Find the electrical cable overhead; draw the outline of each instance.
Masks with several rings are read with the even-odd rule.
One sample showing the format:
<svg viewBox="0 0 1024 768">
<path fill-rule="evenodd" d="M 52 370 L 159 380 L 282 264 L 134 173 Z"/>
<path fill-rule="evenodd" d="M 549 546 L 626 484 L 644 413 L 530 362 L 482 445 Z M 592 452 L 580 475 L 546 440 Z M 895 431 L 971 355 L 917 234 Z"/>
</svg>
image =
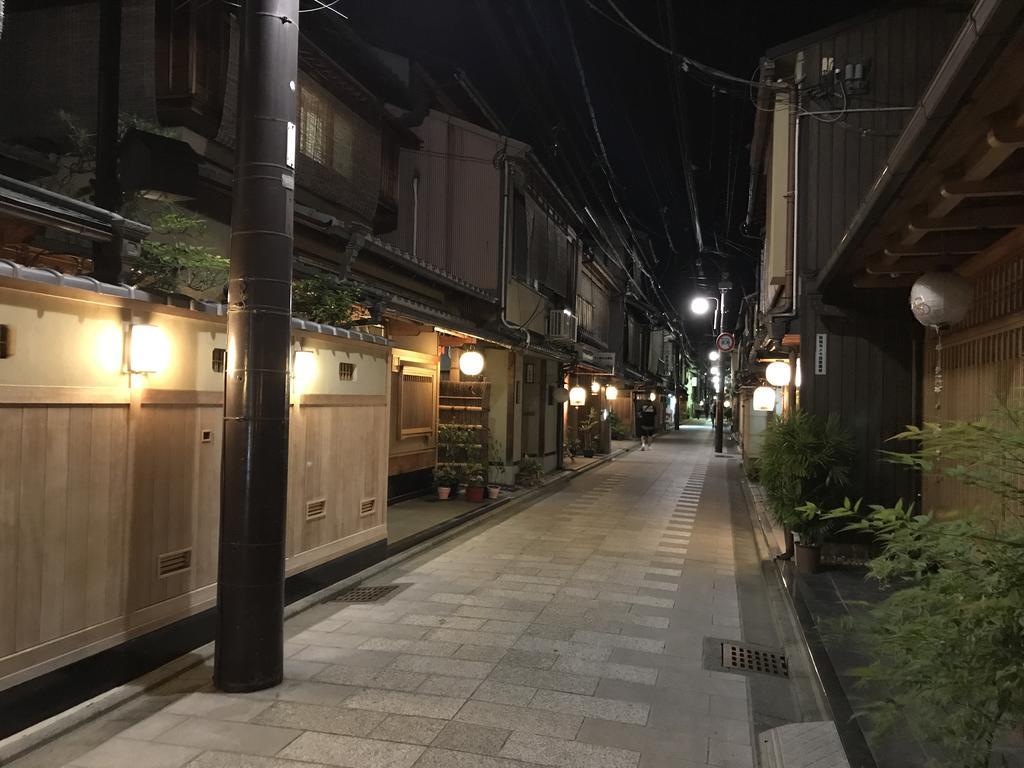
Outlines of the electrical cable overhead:
<svg viewBox="0 0 1024 768">
<path fill-rule="evenodd" d="M 338 4 L 341 0 L 333 0 L 329 3 L 326 3 L 321 0 L 310 0 L 320 6 L 316 8 L 304 9 L 299 9 L 299 14 L 317 12 L 325 10 L 329 10 L 344 19 L 349 20 L 348 16 L 335 8 L 334 6 Z"/>
</svg>

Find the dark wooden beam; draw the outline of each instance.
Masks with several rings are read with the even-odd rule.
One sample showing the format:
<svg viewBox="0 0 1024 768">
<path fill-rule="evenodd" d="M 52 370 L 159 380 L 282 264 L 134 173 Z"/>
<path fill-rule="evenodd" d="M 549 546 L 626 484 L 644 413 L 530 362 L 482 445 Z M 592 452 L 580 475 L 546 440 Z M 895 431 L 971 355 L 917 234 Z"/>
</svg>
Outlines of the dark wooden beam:
<svg viewBox="0 0 1024 768">
<path fill-rule="evenodd" d="M 964 262 L 956 268 L 957 272 L 966 277 L 974 277 L 987 270 L 1024 251 L 1024 227 L 1020 227 L 1007 234 L 987 248 Z"/>
<path fill-rule="evenodd" d="M 981 229 L 1011 229 L 1024 225 L 1024 205 L 1004 206 L 955 211 L 939 218 L 927 217 L 914 218 L 907 225 L 908 234 L 912 236 L 911 242 L 915 242 L 929 232 L 959 231 Z M 905 236 L 904 243 L 908 242 Z"/>
<path fill-rule="evenodd" d="M 1024 196 L 1024 173 L 1014 173 L 977 180 L 969 180 L 965 179 L 949 182 L 943 185 L 940 193 L 943 198 L 986 198 L 1016 196 Z"/>
<path fill-rule="evenodd" d="M 902 244 L 896 239 L 890 239 L 882 251 L 888 264 L 899 258 L 923 256 L 956 255 L 968 256 L 985 249 L 993 242 L 998 233 L 979 231 L 963 231 L 959 232 L 940 233 L 924 238 L 915 243 L 908 245 Z"/>
<path fill-rule="evenodd" d="M 885 259 L 884 254 L 873 254 L 865 259 L 865 267 L 868 274 L 875 275 L 898 275 L 917 274 L 938 269 L 946 269 L 958 266 L 965 259 L 963 255 L 946 254 L 927 256 L 907 256 L 898 258 L 891 262 Z"/>
<path fill-rule="evenodd" d="M 893 277 L 877 275 L 872 275 L 865 272 L 855 276 L 853 282 L 854 288 L 907 288 L 913 285 L 916 279 L 916 275 L 898 275 Z"/>
</svg>

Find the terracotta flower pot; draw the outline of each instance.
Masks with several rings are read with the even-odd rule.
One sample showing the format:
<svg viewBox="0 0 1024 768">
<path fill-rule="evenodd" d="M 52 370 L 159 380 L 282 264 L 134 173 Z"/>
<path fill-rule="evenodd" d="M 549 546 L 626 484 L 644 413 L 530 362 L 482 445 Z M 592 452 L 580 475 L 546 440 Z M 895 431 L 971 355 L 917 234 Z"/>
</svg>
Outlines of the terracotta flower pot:
<svg viewBox="0 0 1024 768">
<path fill-rule="evenodd" d="M 467 486 L 465 497 L 467 502 L 479 502 L 483 500 L 485 490 L 484 486 Z"/>
<path fill-rule="evenodd" d="M 796 544 L 795 549 L 796 569 L 798 573 L 805 574 L 813 574 L 818 572 L 820 568 L 821 549 L 820 546 L 813 546 L 801 544 Z"/>
<path fill-rule="evenodd" d="M 449 499 L 452 490 L 450 487 L 439 486 L 437 489 L 438 498 L 441 500 Z"/>
<path fill-rule="evenodd" d="M 500 486 L 496 485 L 487 485 L 487 495 L 489 499 L 498 499 L 500 491 Z"/>
</svg>

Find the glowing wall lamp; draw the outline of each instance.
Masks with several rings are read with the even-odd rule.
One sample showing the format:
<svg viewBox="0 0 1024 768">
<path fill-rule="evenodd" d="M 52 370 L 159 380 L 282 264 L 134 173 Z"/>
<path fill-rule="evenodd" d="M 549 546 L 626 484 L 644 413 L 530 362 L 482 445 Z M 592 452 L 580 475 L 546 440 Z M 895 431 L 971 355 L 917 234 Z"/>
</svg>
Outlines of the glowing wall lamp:
<svg viewBox="0 0 1024 768">
<path fill-rule="evenodd" d="M 128 366 L 129 372 L 140 374 L 160 373 L 167 368 L 170 357 L 170 346 L 168 338 L 162 329 L 153 325 L 133 325 L 130 330 L 129 343 Z"/>
<path fill-rule="evenodd" d="M 616 387 L 612 385 L 608 385 L 605 390 L 606 398 L 610 400 L 616 399 L 618 395 L 618 391 Z"/>
<path fill-rule="evenodd" d="M 658 396 L 656 392 L 652 391 L 649 396 L 649 401 L 653 402 L 657 400 Z"/>
<path fill-rule="evenodd" d="M 720 358 L 720 354 L 718 350 L 713 350 L 709 352 L 708 359 L 713 362 L 717 362 Z"/>
<path fill-rule="evenodd" d="M 754 411 L 771 411 L 775 409 L 776 394 L 774 388 L 769 386 L 760 386 L 754 390 L 752 398 L 752 406 Z"/>
<path fill-rule="evenodd" d="M 786 386 L 790 383 L 791 377 L 791 370 L 789 364 L 783 361 L 775 361 L 768 365 L 765 372 L 765 377 L 769 384 L 778 387 Z"/>
<path fill-rule="evenodd" d="M 571 406 L 581 406 L 585 404 L 587 395 L 586 390 L 581 386 L 578 385 L 571 388 L 569 392 L 569 402 Z"/>
<path fill-rule="evenodd" d="M 713 377 L 718 377 L 720 374 L 720 368 L 717 366 L 711 366 L 710 368 L 710 372 Z"/>
<path fill-rule="evenodd" d="M 484 367 L 484 358 L 482 354 L 475 350 L 469 350 L 462 353 L 459 358 L 459 369 L 462 374 L 469 376 L 475 376 L 480 375 Z"/>
<path fill-rule="evenodd" d="M 292 371 L 292 377 L 294 381 L 294 389 L 297 395 L 305 392 L 307 388 L 313 380 L 317 371 L 317 358 L 315 352 L 301 349 L 294 352 Z"/>
<path fill-rule="evenodd" d="M 801 363 L 798 357 L 796 361 L 796 366 L 794 379 L 794 383 L 797 388 L 800 388 L 802 385 L 802 380 Z"/>
<path fill-rule="evenodd" d="M 726 399 L 723 403 L 724 408 L 730 408 L 732 404 L 731 405 L 731 400 Z"/>
<path fill-rule="evenodd" d="M 601 385 L 597 380 L 593 380 L 590 385 L 590 389 L 591 393 L 596 394 L 600 393 Z"/>
<path fill-rule="evenodd" d="M 702 315 L 707 313 L 711 306 L 711 302 L 709 299 L 702 297 L 698 297 L 691 299 L 690 308 L 692 312 L 698 315 Z"/>
</svg>

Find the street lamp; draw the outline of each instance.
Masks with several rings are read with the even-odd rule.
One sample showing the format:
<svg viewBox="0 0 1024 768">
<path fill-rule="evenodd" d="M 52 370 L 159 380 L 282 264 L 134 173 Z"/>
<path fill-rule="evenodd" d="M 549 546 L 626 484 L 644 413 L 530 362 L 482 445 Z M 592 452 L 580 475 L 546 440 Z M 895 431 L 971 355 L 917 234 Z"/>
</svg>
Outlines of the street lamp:
<svg viewBox="0 0 1024 768">
<path fill-rule="evenodd" d="M 711 302 L 715 302 L 715 315 L 713 321 L 713 332 L 717 338 L 724 330 L 725 293 L 732 288 L 732 284 L 728 279 L 727 273 L 723 273 L 718 286 L 719 290 L 719 298 L 697 296 L 690 301 L 690 309 L 695 314 L 701 315 L 706 314 L 710 307 Z M 722 454 L 723 450 L 724 390 L 724 376 L 720 376 L 715 384 L 717 393 L 715 424 L 714 451 Z"/>
<path fill-rule="evenodd" d="M 712 350 L 708 356 L 709 361 L 713 362 L 717 362 L 720 358 L 720 354 L 718 350 Z"/>
</svg>

